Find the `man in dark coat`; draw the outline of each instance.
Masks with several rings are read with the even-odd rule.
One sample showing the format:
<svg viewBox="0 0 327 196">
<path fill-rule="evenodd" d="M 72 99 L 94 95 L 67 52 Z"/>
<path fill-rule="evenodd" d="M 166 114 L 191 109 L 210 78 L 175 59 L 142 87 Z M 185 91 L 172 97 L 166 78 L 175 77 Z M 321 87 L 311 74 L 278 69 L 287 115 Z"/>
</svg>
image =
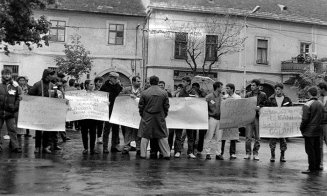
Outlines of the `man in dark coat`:
<svg viewBox="0 0 327 196">
<path fill-rule="evenodd" d="M 303 105 L 303 110 L 302 121 L 300 127 L 300 129 L 305 141 L 305 150 L 308 156 L 308 160 L 309 166 L 308 170 L 303 171 L 302 173 L 307 174 L 313 173 L 320 170 L 320 161 L 321 157 L 320 152 L 320 139 L 322 131 L 322 127 L 321 124 L 323 119 L 324 109 L 322 103 L 318 101 L 318 91 L 316 87 L 312 87 L 308 89 L 308 93 L 310 100 Z"/>
<path fill-rule="evenodd" d="M 51 86 L 54 85 L 49 81 L 51 81 L 55 73 L 53 70 L 45 69 L 43 72 L 42 79 L 34 84 L 29 90 L 28 94 L 31 95 L 35 96 L 50 97 L 49 91 L 51 90 Z M 37 131 L 36 129 L 35 134 L 35 153 L 40 153 L 41 149 L 41 142 L 43 146 L 43 151 L 46 153 L 51 153 L 51 150 L 50 150 L 52 142 L 53 137 L 53 133 L 52 132 L 44 131 Z"/>
<path fill-rule="evenodd" d="M 12 80 L 12 76 L 11 75 L 12 73 L 10 69 L 3 69 L 1 72 L 2 78 L 2 82 L 0 85 L 0 136 L 1 134 L 1 130 L 4 123 L 5 121 L 7 126 L 8 134 L 10 137 L 10 141 L 9 146 L 13 152 L 20 153 L 22 152 L 17 139 L 17 130 L 15 118 L 15 113 L 18 112 L 19 104 L 19 94 L 18 83 Z M 0 138 L 0 153 L 2 150 L 2 138 Z"/>
<path fill-rule="evenodd" d="M 119 74 L 115 72 L 110 72 L 109 75 L 109 79 L 104 83 L 100 89 L 100 91 L 108 92 L 109 94 L 109 119 L 110 119 L 114 105 L 115 100 L 122 90 L 123 89 L 119 80 Z M 111 127 L 112 129 L 112 137 L 111 152 L 120 152 L 119 145 L 119 125 L 108 123 L 110 122 L 105 122 L 104 130 L 103 135 L 103 153 L 109 153 L 108 146 L 110 130 Z"/>
<path fill-rule="evenodd" d="M 292 106 L 292 102 L 290 98 L 286 96 L 283 92 L 283 87 L 284 87 L 282 83 L 277 83 L 275 86 L 275 94 L 271 95 L 268 100 L 267 102 L 267 106 L 274 107 L 287 107 Z M 284 138 L 271 138 L 270 141 L 269 145 L 271 150 L 271 157 L 270 162 L 275 162 L 275 152 L 277 140 L 279 139 L 280 143 L 280 148 L 281 152 L 280 161 L 282 162 L 286 162 L 285 157 L 285 151 L 287 150 L 287 146 L 286 139 Z"/>
<path fill-rule="evenodd" d="M 139 111 L 141 118 L 140 129 L 142 130 L 141 151 L 141 158 L 146 158 L 147 147 L 150 139 L 158 139 L 159 145 L 161 152 L 166 159 L 170 159 L 170 150 L 168 142 L 168 132 L 165 119 L 167 117 L 169 108 L 169 101 L 167 92 L 163 90 L 158 86 L 159 80 L 158 76 L 151 76 L 150 81 L 151 87 L 141 93 L 139 104 Z"/>
<path fill-rule="evenodd" d="M 323 151 L 324 141 L 327 146 L 327 84 L 326 82 L 322 82 L 318 84 L 318 89 L 320 92 L 320 101 L 323 105 L 324 109 L 324 113 L 323 117 L 322 126 L 323 132 L 322 132 L 320 144 L 321 158 L 320 168 L 323 169 Z"/>
</svg>

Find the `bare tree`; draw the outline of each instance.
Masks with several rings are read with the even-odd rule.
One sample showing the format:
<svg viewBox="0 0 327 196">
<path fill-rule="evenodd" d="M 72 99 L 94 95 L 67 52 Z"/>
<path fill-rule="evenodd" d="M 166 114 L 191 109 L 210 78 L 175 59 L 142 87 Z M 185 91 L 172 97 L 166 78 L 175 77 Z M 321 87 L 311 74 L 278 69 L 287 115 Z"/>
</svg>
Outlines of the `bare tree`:
<svg viewBox="0 0 327 196">
<path fill-rule="evenodd" d="M 194 75 L 197 72 L 198 68 L 202 68 L 203 75 L 206 75 L 211 72 L 213 66 L 217 64 L 222 57 L 227 54 L 243 51 L 245 39 L 247 38 L 241 36 L 241 32 L 244 27 L 243 21 L 240 22 L 240 20 L 227 14 L 228 15 L 214 15 L 214 16 L 205 18 L 204 22 L 197 22 L 197 21 L 185 23 L 181 25 L 170 23 L 170 28 L 175 34 L 175 59 L 177 54 L 181 55 L 179 57 L 185 60 L 192 70 Z"/>
</svg>

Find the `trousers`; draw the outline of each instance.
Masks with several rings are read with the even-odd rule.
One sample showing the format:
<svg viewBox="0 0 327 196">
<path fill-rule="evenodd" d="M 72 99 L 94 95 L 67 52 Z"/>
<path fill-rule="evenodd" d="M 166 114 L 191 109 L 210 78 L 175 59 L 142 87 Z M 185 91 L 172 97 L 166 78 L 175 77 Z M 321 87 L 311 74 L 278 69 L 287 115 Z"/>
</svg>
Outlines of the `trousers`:
<svg viewBox="0 0 327 196">
<path fill-rule="evenodd" d="M 162 139 L 157 139 L 158 141 L 159 146 L 160 150 L 163 155 L 163 157 L 170 157 L 170 150 L 168 142 L 168 138 L 160 138 Z M 141 157 L 146 157 L 147 153 L 147 150 L 148 144 L 150 140 L 145 138 L 142 138 L 141 141 Z"/>
</svg>

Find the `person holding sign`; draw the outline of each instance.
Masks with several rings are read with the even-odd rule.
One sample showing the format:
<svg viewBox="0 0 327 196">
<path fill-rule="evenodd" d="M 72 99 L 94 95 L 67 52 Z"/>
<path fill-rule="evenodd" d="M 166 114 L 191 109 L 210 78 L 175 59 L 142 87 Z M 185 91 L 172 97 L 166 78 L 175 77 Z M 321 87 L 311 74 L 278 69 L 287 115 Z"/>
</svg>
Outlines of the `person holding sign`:
<svg viewBox="0 0 327 196">
<path fill-rule="evenodd" d="M 84 150 L 83 149 L 83 154 L 87 154 L 88 152 L 88 134 L 90 137 L 90 154 L 99 154 L 99 152 L 95 150 L 96 134 L 96 132 L 97 120 L 90 119 L 86 119 L 84 120 L 80 120 L 81 130 L 83 144 Z M 85 88 L 87 92 L 93 91 L 94 85 L 92 81 L 90 80 L 86 80 L 85 83 Z"/>
<path fill-rule="evenodd" d="M 235 85 L 231 83 L 227 83 L 229 84 L 226 84 L 226 93 L 223 97 L 223 99 L 241 99 L 241 96 L 237 95 L 235 92 Z M 230 159 L 236 159 L 236 140 L 230 140 Z M 222 157 L 224 153 L 224 148 L 226 140 L 222 140 L 222 144 L 221 155 Z M 238 128 L 234 128 L 237 129 L 238 131 Z"/>
<path fill-rule="evenodd" d="M 274 94 L 271 96 L 269 98 L 267 102 L 267 106 L 274 107 L 287 107 L 292 106 L 292 102 L 290 98 L 284 95 L 283 90 L 284 87 L 282 83 L 277 83 L 275 86 L 275 94 Z M 277 140 L 279 139 L 280 143 L 280 148 L 281 152 L 280 161 L 282 162 L 286 162 L 285 157 L 285 151 L 287 150 L 287 146 L 286 139 L 284 138 L 271 138 L 269 144 L 271 152 L 271 157 L 270 162 L 275 162 L 275 152 Z"/>
<path fill-rule="evenodd" d="M 320 166 L 323 170 L 323 149 L 324 143 L 323 145 L 324 141 L 327 146 L 327 84 L 326 82 L 322 82 L 318 84 L 318 88 L 320 92 L 321 98 L 320 96 L 320 100 L 324 107 L 324 116 L 322 124 L 323 132 L 321 138 L 320 151 L 321 149 L 321 161 Z"/>
<path fill-rule="evenodd" d="M 223 158 L 220 151 L 221 149 L 221 141 L 223 132 L 220 128 L 219 130 L 220 122 L 220 116 L 221 112 L 220 109 L 222 96 L 221 93 L 223 85 L 221 82 L 215 82 L 213 85 L 214 92 L 211 93 L 206 96 L 206 100 L 208 104 L 209 126 L 209 128 L 205 136 L 204 141 L 204 148 L 206 155 L 206 159 L 209 160 L 211 159 L 211 146 L 215 146 L 216 159 L 219 160 L 223 160 Z"/>
<path fill-rule="evenodd" d="M 109 94 L 109 119 L 110 119 L 112 112 L 115 100 L 122 90 L 123 89 L 119 80 L 119 74 L 115 72 L 110 72 L 109 75 L 109 79 L 104 83 L 100 89 L 100 91 L 108 92 Z M 120 152 L 119 145 L 119 125 L 115 124 L 112 124 L 108 122 L 105 122 L 103 136 L 103 153 L 109 153 L 108 146 L 109 139 L 110 129 L 112 129 L 112 137 L 111 152 Z"/>
<path fill-rule="evenodd" d="M 136 150 L 138 155 L 140 152 L 140 148 L 141 138 L 137 137 L 138 131 L 137 129 L 122 126 L 122 129 L 125 129 L 124 140 L 124 147 L 122 153 L 123 154 L 128 154 L 131 149 L 131 145 L 130 145 L 132 141 L 135 141 L 136 145 Z M 129 95 L 132 99 L 137 100 L 140 98 L 141 94 L 141 90 L 140 85 L 141 87 L 141 79 L 139 76 L 136 76 L 132 77 L 132 85 L 131 87 L 127 87 L 123 89 L 122 94 L 124 94 Z"/>
<path fill-rule="evenodd" d="M 17 153 L 21 153 L 22 151 L 19 145 L 17 137 L 17 130 L 15 117 L 15 113 L 18 111 L 19 107 L 19 100 L 20 102 L 19 94 L 18 83 L 12 80 L 12 72 L 10 69 L 6 68 L 1 71 L 2 78 L 2 82 L 0 85 L 0 120 L 0 136 L 1 134 L 1 130 L 4 123 L 5 121 L 7 126 L 8 134 L 10 137 L 10 141 L 9 146 L 12 151 Z M 0 137 L 0 153 L 2 150 L 2 140 Z"/>
<path fill-rule="evenodd" d="M 322 129 L 321 124 L 323 120 L 324 110 L 322 103 L 318 101 L 318 89 L 315 87 L 311 87 L 308 89 L 308 93 L 310 100 L 304 104 L 302 110 L 303 110 L 302 121 L 301 120 L 300 130 L 304 138 L 305 144 L 305 150 L 308 156 L 309 168 L 301 173 L 308 174 L 314 173 L 320 170 L 320 162 L 321 158 L 320 151 L 320 140 Z"/>
<path fill-rule="evenodd" d="M 169 101 L 167 92 L 163 90 L 158 86 L 159 80 L 158 76 L 151 76 L 150 81 L 151 87 L 141 93 L 141 95 L 138 107 L 139 107 L 139 112 L 141 117 L 140 130 L 142 130 L 141 149 L 141 158 L 146 158 L 147 148 L 150 139 L 157 139 L 159 144 L 160 149 L 162 154 L 165 159 L 170 159 L 170 150 L 168 142 L 168 130 L 166 124 L 166 118 L 168 114 L 169 106 Z"/>
<path fill-rule="evenodd" d="M 256 115 L 254 122 L 246 126 L 246 141 L 245 145 L 246 151 L 246 155 L 243 159 L 250 159 L 251 157 L 252 152 L 251 148 L 252 138 L 254 135 L 255 143 L 254 141 L 253 152 L 253 159 L 258 161 L 259 159 L 258 152 L 260 148 L 260 144 L 259 125 L 259 113 L 260 107 L 261 107 L 265 106 L 267 99 L 267 98 L 266 94 L 259 89 L 260 83 L 259 79 L 255 79 L 251 81 L 251 92 L 248 92 L 244 98 L 255 97 L 257 98 L 257 102 Z"/>
<path fill-rule="evenodd" d="M 30 90 L 29 88 L 29 95 L 46 97 L 50 97 L 51 87 L 52 84 L 51 81 L 55 73 L 55 71 L 49 69 L 45 69 L 42 75 L 42 79 L 34 84 Z M 41 151 L 41 142 L 43 147 L 43 152 L 48 153 L 52 153 L 51 148 L 52 141 L 51 141 L 53 137 L 53 133 L 48 131 L 40 131 L 36 130 L 35 133 L 35 153 L 40 153 Z"/>
</svg>

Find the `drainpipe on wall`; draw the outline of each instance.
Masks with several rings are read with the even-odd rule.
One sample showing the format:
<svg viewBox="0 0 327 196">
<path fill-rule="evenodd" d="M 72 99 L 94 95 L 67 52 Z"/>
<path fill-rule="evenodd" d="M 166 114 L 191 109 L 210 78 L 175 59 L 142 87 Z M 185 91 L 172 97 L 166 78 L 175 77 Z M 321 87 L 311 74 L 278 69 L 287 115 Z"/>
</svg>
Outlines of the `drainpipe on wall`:
<svg viewBox="0 0 327 196">
<path fill-rule="evenodd" d="M 132 68 L 132 75 L 136 75 L 136 68 L 137 62 L 138 46 L 138 32 L 140 25 L 139 23 L 136 27 L 136 28 L 135 36 L 136 34 L 135 42 L 135 55 L 134 64 Z"/>
</svg>

